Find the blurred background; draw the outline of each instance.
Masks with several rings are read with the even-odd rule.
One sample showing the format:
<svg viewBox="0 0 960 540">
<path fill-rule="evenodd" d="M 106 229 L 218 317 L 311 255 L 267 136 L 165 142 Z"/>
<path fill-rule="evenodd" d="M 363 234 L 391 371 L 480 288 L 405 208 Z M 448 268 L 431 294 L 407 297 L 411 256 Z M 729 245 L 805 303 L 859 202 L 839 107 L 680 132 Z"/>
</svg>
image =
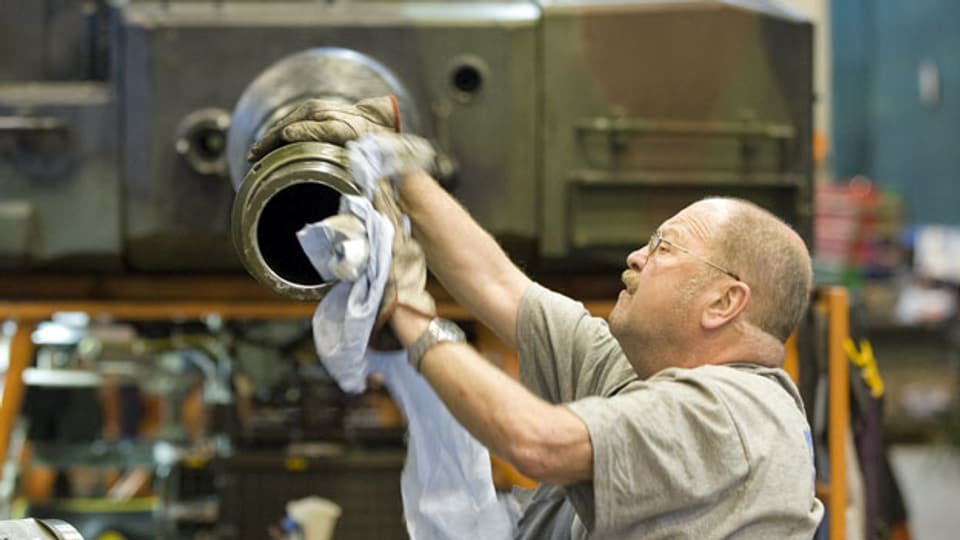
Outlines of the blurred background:
<svg viewBox="0 0 960 540">
<path fill-rule="evenodd" d="M 405 456 L 404 420 L 376 378 L 363 396 L 344 395 L 316 360 L 309 319 L 326 286 L 292 240 L 295 231 L 336 211 L 339 196 L 352 190 L 346 170 L 333 158 L 290 175 L 285 161 L 250 175 L 245 150 L 269 125 L 309 96 L 349 102 L 389 93 L 399 97 L 405 130 L 427 137 L 441 153 L 436 176 L 531 275 L 605 315 L 617 291 L 625 254 L 641 245 L 662 220 L 701 196 L 742 196 L 768 208 L 800 231 L 814 255 L 818 297 L 831 286 L 843 288 L 844 347 L 831 351 L 826 335 L 837 315 L 817 302 L 796 338 L 794 368 L 816 435 L 820 496 L 832 501 L 820 538 L 956 538 L 960 517 L 952 508 L 960 494 L 960 328 L 956 323 L 960 259 L 960 102 L 952 92 L 960 90 L 960 4 L 946 0 L 561 0 L 481 2 L 0 0 L 0 364 L 5 372 L 0 410 L 0 518 L 53 517 L 67 520 L 87 538 L 286 538 L 286 503 L 310 496 L 324 497 L 341 507 L 334 538 L 406 538 L 398 480 Z M 443 314 L 457 320 L 489 360 L 516 374 L 516 357 L 431 282 Z M 497 489 L 532 483 L 494 459 Z M 850 377 L 831 375 L 841 361 Z"/>
</svg>

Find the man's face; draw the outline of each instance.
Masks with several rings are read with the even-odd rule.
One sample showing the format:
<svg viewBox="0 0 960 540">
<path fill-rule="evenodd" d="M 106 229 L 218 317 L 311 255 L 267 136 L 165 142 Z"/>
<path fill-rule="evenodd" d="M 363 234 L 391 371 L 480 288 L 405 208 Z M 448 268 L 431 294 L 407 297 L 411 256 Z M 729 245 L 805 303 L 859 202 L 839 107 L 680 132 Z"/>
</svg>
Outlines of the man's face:
<svg viewBox="0 0 960 540">
<path fill-rule="evenodd" d="M 662 242 L 651 258 L 648 245 L 631 253 L 627 259 L 628 270 L 623 275 L 625 287 L 609 317 L 611 332 L 617 338 L 633 366 L 643 378 L 671 365 L 683 365 L 687 358 L 669 358 L 699 333 L 700 316 L 704 306 L 702 291 L 711 278 L 716 277 L 703 262 L 677 249 L 668 242 Z M 709 201 L 701 201 L 688 207 L 662 224 L 659 230 L 665 239 L 696 253 L 709 253 L 709 239 L 726 210 Z"/>
</svg>

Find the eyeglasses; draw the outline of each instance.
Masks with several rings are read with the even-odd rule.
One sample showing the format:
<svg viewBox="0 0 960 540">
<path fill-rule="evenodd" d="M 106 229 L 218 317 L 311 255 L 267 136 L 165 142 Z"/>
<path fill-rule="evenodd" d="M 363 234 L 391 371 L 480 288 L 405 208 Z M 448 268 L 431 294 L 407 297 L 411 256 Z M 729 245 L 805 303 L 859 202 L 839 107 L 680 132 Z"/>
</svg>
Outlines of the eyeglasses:
<svg viewBox="0 0 960 540">
<path fill-rule="evenodd" d="M 738 281 L 742 281 L 740 277 L 735 273 L 711 261 L 704 257 L 693 252 L 688 249 L 678 245 L 671 241 L 664 238 L 661 232 L 657 229 L 651 237 L 648 243 L 648 252 L 647 256 L 651 257 L 663 242 L 680 251 L 689 255 L 707 264 Z"/>
</svg>

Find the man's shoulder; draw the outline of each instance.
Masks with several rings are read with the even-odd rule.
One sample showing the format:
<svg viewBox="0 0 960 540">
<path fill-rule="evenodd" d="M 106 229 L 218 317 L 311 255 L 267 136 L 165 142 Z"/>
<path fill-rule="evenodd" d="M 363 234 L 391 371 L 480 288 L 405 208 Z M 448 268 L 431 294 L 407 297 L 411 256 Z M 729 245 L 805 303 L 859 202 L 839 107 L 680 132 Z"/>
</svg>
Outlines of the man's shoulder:
<svg viewBox="0 0 960 540">
<path fill-rule="evenodd" d="M 786 372 L 782 369 L 752 364 L 724 364 L 720 365 L 707 365 L 691 369 L 671 368 L 656 375 L 666 385 L 668 380 L 687 388 L 698 389 L 686 395 L 703 395 L 709 400 L 723 406 L 739 429 L 745 433 L 768 432 L 771 436 L 776 429 L 797 432 L 809 430 L 804 406 L 799 391 Z"/>
<path fill-rule="evenodd" d="M 664 383 L 681 381 L 708 385 L 715 384 L 731 384 L 749 389 L 762 389 L 789 386 L 789 377 L 783 369 L 753 364 L 740 363 L 742 364 L 708 364 L 693 368 L 673 367 L 663 369 L 646 380 L 650 384 Z"/>
<path fill-rule="evenodd" d="M 609 400 L 593 399 L 593 408 L 607 410 L 586 415 L 594 446 L 596 524 L 604 530 L 630 531 L 616 536 L 621 538 L 645 536 L 657 530 L 662 538 L 674 532 L 739 530 L 755 522 L 773 532 L 756 536 L 781 538 L 799 523 L 813 527 L 818 518 L 812 483 L 812 465 L 806 439 L 807 423 L 781 384 L 781 369 L 747 365 L 711 365 L 695 368 L 668 368 L 644 380 L 633 380 Z M 676 499 L 659 495 L 685 493 L 692 505 L 676 511 Z M 636 451 L 623 451 L 624 440 L 637 445 Z M 625 435 L 632 425 L 642 436 Z M 649 513 L 641 517 L 635 513 L 638 507 Z M 686 512 L 695 504 L 698 512 Z M 780 516 L 776 522 L 770 521 L 772 515 Z M 624 481 L 625 475 L 638 481 Z"/>
<path fill-rule="evenodd" d="M 535 281 L 531 281 L 525 290 L 520 300 L 521 312 L 526 308 L 528 310 L 540 308 L 557 309 L 572 309 L 585 312 L 588 312 L 583 303 L 554 290 L 550 289 Z"/>
<path fill-rule="evenodd" d="M 769 411 L 791 409 L 803 410 L 802 402 L 796 387 L 783 369 L 754 364 L 712 364 L 692 368 L 672 367 L 663 369 L 647 379 L 631 381 L 616 393 L 621 396 L 635 391 L 664 392 L 672 394 L 683 393 L 686 399 L 701 396 L 712 402 L 723 402 L 729 408 L 747 407 L 751 410 L 756 406 Z"/>
</svg>

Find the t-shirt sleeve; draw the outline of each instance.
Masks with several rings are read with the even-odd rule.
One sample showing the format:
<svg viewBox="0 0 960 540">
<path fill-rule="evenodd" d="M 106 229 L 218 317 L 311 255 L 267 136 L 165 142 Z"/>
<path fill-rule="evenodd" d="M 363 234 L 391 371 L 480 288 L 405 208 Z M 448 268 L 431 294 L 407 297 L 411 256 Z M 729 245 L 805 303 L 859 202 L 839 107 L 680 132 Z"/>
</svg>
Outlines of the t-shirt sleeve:
<svg viewBox="0 0 960 540">
<path fill-rule="evenodd" d="M 684 513 L 694 511 L 720 497 L 727 497 L 744 482 L 749 472 L 748 458 L 739 431 L 724 402 L 711 388 L 695 378 L 661 378 L 631 383 L 629 390 L 610 398 L 589 397 L 566 405 L 587 425 L 593 448 L 593 481 L 568 487 L 567 492 L 582 521 L 597 536 L 624 531 L 626 527 L 641 523 L 652 529 L 643 531 L 631 530 L 631 534 L 652 533 L 659 523 L 683 518 Z"/>
<path fill-rule="evenodd" d="M 605 319 L 591 316 L 582 304 L 532 282 L 521 300 L 517 322 L 517 346 L 520 362 L 521 382 L 549 402 L 556 403 L 571 401 L 590 395 L 604 395 L 611 389 L 636 376 L 610 332 Z"/>
</svg>

